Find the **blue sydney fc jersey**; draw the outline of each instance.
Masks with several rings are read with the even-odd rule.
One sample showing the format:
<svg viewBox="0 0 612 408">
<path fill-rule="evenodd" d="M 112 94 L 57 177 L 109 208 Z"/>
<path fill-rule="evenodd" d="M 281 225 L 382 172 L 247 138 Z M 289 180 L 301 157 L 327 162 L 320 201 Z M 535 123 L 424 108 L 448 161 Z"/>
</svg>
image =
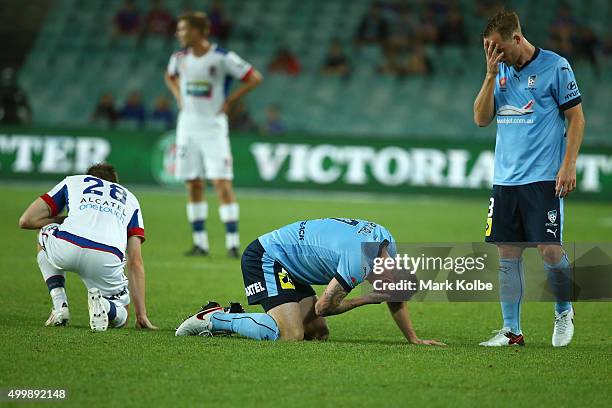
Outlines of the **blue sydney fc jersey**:
<svg viewBox="0 0 612 408">
<path fill-rule="evenodd" d="M 389 241 L 388 253 L 394 257 L 396 253 L 394 239 L 388 230 L 381 226 L 368 221 L 342 218 L 321 219 L 301 221 L 291 224 L 259 237 L 259 241 L 268 255 L 277 261 L 288 271 L 292 278 L 307 284 L 326 285 L 335 277 L 348 292 L 365 279 L 371 269 L 373 258 L 378 256 L 379 245 L 374 244 L 363 246 L 366 250 L 362 252 L 362 242 L 380 243 Z"/>
<path fill-rule="evenodd" d="M 567 60 L 553 52 L 536 48 L 534 55 L 530 61 L 520 69 L 500 63 L 494 93 L 497 127 L 494 174 L 494 185 L 519 185 L 542 181 L 554 181 L 562 162 L 565 151 L 565 124 L 564 111 L 581 103 L 582 99 L 572 70 Z"/>
</svg>

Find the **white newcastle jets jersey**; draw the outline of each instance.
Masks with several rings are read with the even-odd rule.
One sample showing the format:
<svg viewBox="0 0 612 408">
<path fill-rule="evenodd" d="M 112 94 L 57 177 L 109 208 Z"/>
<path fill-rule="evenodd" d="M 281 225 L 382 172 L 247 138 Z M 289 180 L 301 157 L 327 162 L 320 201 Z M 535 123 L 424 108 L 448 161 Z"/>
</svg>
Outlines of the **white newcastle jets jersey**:
<svg viewBox="0 0 612 408">
<path fill-rule="evenodd" d="M 194 115 L 203 120 L 214 120 L 220 117 L 226 119 L 225 115 L 218 115 L 225 100 L 233 79 L 245 80 L 252 70 L 252 66 L 235 53 L 224 49 L 213 43 L 207 53 L 201 56 L 195 56 L 189 48 L 178 51 L 171 56 L 167 69 L 168 75 L 179 78 L 179 84 L 182 101 L 181 115 L 187 114 Z"/>
<path fill-rule="evenodd" d="M 62 239 L 84 248 L 88 248 L 113 253 L 123 260 L 129 236 L 145 237 L 142 213 L 137 198 L 123 186 L 89 175 L 77 175 L 67 177 L 41 197 L 50 208 L 52 216 L 58 215 L 67 207 L 67 217 L 62 224 L 54 234 L 58 238 Z"/>
</svg>

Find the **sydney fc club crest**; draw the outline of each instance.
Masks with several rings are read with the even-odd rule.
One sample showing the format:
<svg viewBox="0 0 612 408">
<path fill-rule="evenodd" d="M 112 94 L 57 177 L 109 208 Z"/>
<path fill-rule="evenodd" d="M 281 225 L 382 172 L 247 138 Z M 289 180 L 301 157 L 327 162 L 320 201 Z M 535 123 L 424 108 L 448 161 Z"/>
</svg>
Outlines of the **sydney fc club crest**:
<svg viewBox="0 0 612 408">
<path fill-rule="evenodd" d="M 557 218 L 557 214 L 558 216 L 557 210 L 551 210 L 547 212 L 547 217 L 549 222 L 545 223 L 545 227 L 547 227 L 546 232 L 551 234 L 552 235 L 556 238 L 557 238 L 558 226 L 557 222 L 556 224 Z"/>
<path fill-rule="evenodd" d="M 534 90 L 535 88 L 536 81 L 537 77 L 537 75 L 530 75 L 528 78 L 527 83 L 528 87 L 525 89 L 530 90 Z"/>
</svg>

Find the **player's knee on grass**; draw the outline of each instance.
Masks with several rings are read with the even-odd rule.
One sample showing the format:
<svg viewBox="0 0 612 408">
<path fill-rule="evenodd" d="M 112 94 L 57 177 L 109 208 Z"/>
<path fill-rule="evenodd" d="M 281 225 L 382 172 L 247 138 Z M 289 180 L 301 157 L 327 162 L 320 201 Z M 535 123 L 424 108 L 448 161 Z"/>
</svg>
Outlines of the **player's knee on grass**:
<svg viewBox="0 0 612 408">
<path fill-rule="evenodd" d="M 275 321 L 279 330 L 279 340 L 296 341 L 300 341 L 304 339 L 304 327 L 300 311 L 300 305 L 296 302 L 290 302 L 288 303 L 282 304 L 272 308 L 267 312 Z"/>
<path fill-rule="evenodd" d="M 303 317 L 304 335 L 304 340 L 326 340 L 329 335 L 329 330 L 327 326 L 326 319 L 320 316 L 315 313 L 315 307 L 317 300 L 317 296 L 311 296 L 300 300 L 300 305 L 301 313 Z"/>
<path fill-rule="evenodd" d="M 538 250 L 542 258 L 545 263 L 554 265 L 559 263 L 563 257 L 564 251 L 560 245 L 538 245 Z"/>
<path fill-rule="evenodd" d="M 290 327 L 280 328 L 279 327 L 280 337 L 281 340 L 290 341 L 300 341 L 304 340 L 304 331 L 303 327 L 289 326 Z"/>
<path fill-rule="evenodd" d="M 328 339 L 329 335 L 329 329 L 326 322 L 324 318 L 320 317 L 320 318 L 314 320 L 307 324 L 304 329 L 304 340 L 313 340 L 324 341 Z"/>
</svg>

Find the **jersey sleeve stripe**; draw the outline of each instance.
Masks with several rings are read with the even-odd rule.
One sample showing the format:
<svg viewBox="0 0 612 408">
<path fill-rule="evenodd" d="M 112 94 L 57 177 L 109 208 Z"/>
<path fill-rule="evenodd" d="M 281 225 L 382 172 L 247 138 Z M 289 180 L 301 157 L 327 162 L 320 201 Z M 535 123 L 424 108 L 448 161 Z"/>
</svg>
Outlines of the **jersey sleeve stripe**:
<svg viewBox="0 0 612 408">
<path fill-rule="evenodd" d="M 145 232 L 143 228 L 138 227 L 129 228 L 127 234 L 128 238 L 132 236 L 136 236 L 141 237 L 144 239 L 145 237 Z"/>
<path fill-rule="evenodd" d="M 55 202 L 48 194 L 44 194 L 39 197 L 49 206 L 51 212 L 51 216 L 57 216 L 59 212 L 58 206 Z"/>
<path fill-rule="evenodd" d="M 241 79 L 242 82 L 244 82 L 249 78 L 253 71 L 253 67 L 250 67 L 249 69 Z"/>
<path fill-rule="evenodd" d="M 338 272 L 334 276 L 334 277 L 340 284 L 346 292 L 350 292 L 353 289 Z"/>
<path fill-rule="evenodd" d="M 577 97 L 559 106 L 559 110 L 562 112 L 567 110 L 575 106 L 576 106 L 582 102 L 582 97 L 580 96 Z"/>
</svg>

